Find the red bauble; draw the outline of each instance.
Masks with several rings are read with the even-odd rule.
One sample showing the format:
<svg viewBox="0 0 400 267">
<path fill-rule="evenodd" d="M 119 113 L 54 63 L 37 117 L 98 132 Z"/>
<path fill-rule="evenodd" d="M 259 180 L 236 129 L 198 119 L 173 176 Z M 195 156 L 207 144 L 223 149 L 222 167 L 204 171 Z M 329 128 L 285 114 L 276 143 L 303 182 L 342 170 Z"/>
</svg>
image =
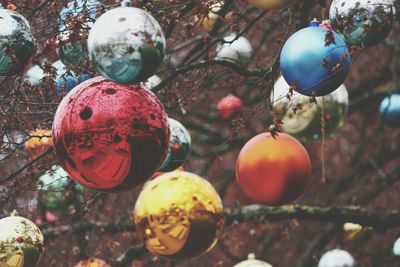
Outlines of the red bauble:
<svg viewBox="0 0 400 267">
<path fill-rule="evenodd" d="M 239 114 L 242 110 L 243 108 L 243 104 L 240 98 L 230 94 L 220 100 L 217 105 L 217 109 L 218 111 L 220 116 L 225 120 L 229 120 L 233 118 Z"/>
<path fill-rule="evenodd" d="M 110 191 L 129 189 L 141 184 L 151 177 L 158 169 L 165 157 L 168 150 L 170 134 L 166 113 L 162 105 L 154 94 L 143 85 L 122 85 L 109 81 L 102 77 L 95 77 L 75 87 L 61 102 L 55 115 L 52 132 L 56 154 L 64 168 L 75 181 L 87 187 L 97 190 Z"/>
<path fill-rule="evenodd" d="M 249 140 L 242 149 L 238 157 L 236 167 L 236 174 L 237 180 L 243 192 L 250 198 L 259 203 L 267 205 L 282 205 L 291 202 L 302 194 L 304 190 L 308 180 L 311 175 L 311 164 L 309 156 L 302 144 L 294 138 L 287 134 L 281 133 L 274 138 L 270 133 L 262 133 Z"/>
</svg>

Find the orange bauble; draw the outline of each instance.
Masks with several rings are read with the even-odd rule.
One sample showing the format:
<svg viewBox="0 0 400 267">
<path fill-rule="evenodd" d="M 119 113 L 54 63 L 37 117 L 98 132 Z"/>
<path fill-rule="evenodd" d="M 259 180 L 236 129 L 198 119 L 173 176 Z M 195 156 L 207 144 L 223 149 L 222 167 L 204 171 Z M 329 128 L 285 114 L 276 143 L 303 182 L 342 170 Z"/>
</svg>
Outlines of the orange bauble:
<svg viewBox="0 0 400 267">
<path fill-rule="evenodd" d="M 25 149 L 27 153 L 30 157 L 35 158 L 39 156 L 49 148 L 52 144 L 51 131 L 46 129 L 41 129 L 30 133 L 30 137 L 25 143 Z"/>
<path fill-rule="evenodd" d="M 74 266 L 76 267 L 109 267 L 109 265 L 103 260 L 96 258 L 92 258 L 90 259 L 81 261 Z"/>
<path fill-rule="evenodd" d="M 274 138 L 270 133 L 262 133 L 249 140 L 241 150 L 236 163 L 236 174 L 237 180 L 243 192 L 250 198 L 259 203 L 267 205 L 282 205 L 293 201 L 303 193 L 308 180 L 311 175 L 311 162 L 308 153 L 301 143 L 294 138 L 287 134 L 281 133 Z"/>
</svg>

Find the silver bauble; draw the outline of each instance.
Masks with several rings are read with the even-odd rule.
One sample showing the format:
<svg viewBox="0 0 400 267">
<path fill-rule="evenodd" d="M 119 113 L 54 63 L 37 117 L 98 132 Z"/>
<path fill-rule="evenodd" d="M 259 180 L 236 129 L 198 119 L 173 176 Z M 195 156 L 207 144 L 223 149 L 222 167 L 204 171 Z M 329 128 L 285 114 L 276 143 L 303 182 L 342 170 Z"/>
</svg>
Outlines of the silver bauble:
<svg viewBox="0 0 400 267">
<path fill-rule="evenodd" d="M 225 60 L 237 63 L 243 64 L 243 65 L 247 64 L 251 57 L 253 50 L 251 44 L 248 39 L 242 36 L 236 39 L 237 34 L 232 34 L 225 37 L 223 42 L 217 46 L 216 53 L 216 60 Z"/>
<path fill-rule="evenodd" d="M 355 267 L 356 264 L 354 259 L 350 253 L 344 250 L 338 249 L 333 249 L 323 254 L 319 262 L 318 267 Z"/>
</svg>

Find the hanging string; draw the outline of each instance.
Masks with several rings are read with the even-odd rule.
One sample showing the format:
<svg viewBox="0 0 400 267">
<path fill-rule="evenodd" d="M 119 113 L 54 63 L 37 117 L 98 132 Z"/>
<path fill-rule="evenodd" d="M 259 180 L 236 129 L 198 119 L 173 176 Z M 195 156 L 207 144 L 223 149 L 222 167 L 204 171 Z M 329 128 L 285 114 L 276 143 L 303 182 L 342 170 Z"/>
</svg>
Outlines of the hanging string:
<svg viewBox="0 0 400 267">
<path fill-rule="evenodd" d="M 321 133 L 322 137 L 321 152 L 321 183 L 325 184 L 326 182 L 326 178 L 325 159 L 325 113 L 324 109 L 325 103 L 324 96 L 322 96 L 322 101 L 321 120 Z"/>
</svg>

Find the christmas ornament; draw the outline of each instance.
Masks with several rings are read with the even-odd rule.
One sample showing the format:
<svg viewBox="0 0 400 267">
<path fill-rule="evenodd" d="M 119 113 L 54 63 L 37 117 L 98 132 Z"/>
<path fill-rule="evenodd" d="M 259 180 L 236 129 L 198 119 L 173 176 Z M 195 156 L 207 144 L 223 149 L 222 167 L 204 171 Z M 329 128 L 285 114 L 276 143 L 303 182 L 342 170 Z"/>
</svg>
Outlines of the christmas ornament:
<svg viewBox="0 0 400 267">
<path fill-rule="evenodd" d="M 0 76 L 10 76 L 21 72 L 31 61 L 36 51 L 36 41 L 28 21 L 20 14 L 14 11 L 4 9 L 0 9 Z"/>
<path fill-rule="evenodd" d="M 168 259 L 179 260 L 189 259 L 199 255 L 211 249 L 216 243 L 223 226 L 223 209 L 221 200 L 218 194 L 209 182 L 194 174 L 187 172 L 175 171 L 164 174 L 145 184 L 137 200 L 134 211 L 134 220 L 139 236 L 146 246 L 149 251 L 157 255 Z"/>
<path fill-rule="evenodd" d="M 25 150 L 27 153 L 31 158 L 35 158 L 41 155 L 42 154 L 51 146 L 52 142 L 51 131 L 46 129 L 40 129 L 30 133 L 30 136 L 28 140 L 26 140 L 24 146 L 25 146 Z"/>
<path fill-rule="evenodd" d="M 186 128 L 179 122 L 171 118 L 168 118 L 170 130 L 170 140 L 168 153 L 161 166 L 159 171 L 163 172 L 167 172 L 172 171 L 182 166 L 186 158 L 190 151 L 191 145 L 191 140 L 190 135 Z"/>
<path fill-rule="evenodd" d="M 41 83 L 41 79 L 45 76 L 44 71 L 39 65 L 35 65 L 30 68 L 29 69 L 24 76 L 24 81 L 28 82 L 30 85 L 35 86 L 39 86 Z"/>
<path fill-rule="evenodd" d="M 343 229 L 345 233 L 347 239 L 353 239 L 359 235 L 362 232 L 363 228 L 364 227 L 358 224 L 350 223 L 346 223 L 343 225 Z"/>
<path fill-rule="evenodd" d="M 380 114 L 382 118 L 386 123 L 392 127 L 400 128 L 400 93 L 393 93 L 395 94 L 390 95 L 383 99 L 383 100 L 380 105 Z"/>
<path fill-rule="evenodd" d="M 293 0 L 248 0 L 249 3 L 259 8 L 265 9 L 268 10 L 273 10 L 283 8 L 295 3 L 297 1 Z"/>
<path fill-rule="evenodd" d="M 161 78 L 160 77 L 156 75 L 151 75 L 153 76 L 149 77 L 145 83 L 145 86 L 151 90 L 162 82 Z"/>
<path fill-rule="evenodd" d="M 232 267 L 273 267 L 273 266 L 263 261 L 255 259 L 255 255 L 252 253 L 248 255 L 248 259 L 237 264 Z"/>
<path fill-rule="evenodd" d="M 38 227 L 34 223 L 27 219 L 16 215 L 17 214 L 12 214 L 11 216 L 0 219 L 0 266 L 9 267 L 32 267 L 36 266 L 43 252 L 44 237 Z"/>
<path fill-rule="evenodd" d="M 393 254 L 396 256 L 400 256 L 400 238 L 398 238 L 395 242 L 393 246 Z"/>
<path fill-rule="evenodd" d="M 104 260 L 96 258 L 92 258 L 90 259 L 81 261 L 77 263 L 74 267 L 108 267 L 111 266 L 107 264 Z"/>
<path fill-rule="evenodd" d="M 268 132 L 257 135 L 249 140 L 242 149 L 239 154 L 236 165 L 236 176 L 240 187 L 245 194 L 256 202 L 267 205 L 280 205 L 288 203 L 294 200 L 302 194 L 311 174 L 311 163 L 308 153 L 299 141 L 289 135 L 282 133 L 274 137 Z"/>
<path fill-rule="evenodd" d="M 81 185 L 77 184 L 71 180 L 69 176 L 62 167 L 54 164 L 51 169 L 45 172 L 38 180 L 38 184 L 37 186 L 39 193 L 38 197 L 39 201 L 46 209 L 51 210 L 63 212 L 67 211 L 69 206 L 76 200 L 78 196 L 83 194 L 84 189 Z"/>
<path fill-rule="evenodd" d="M 344 250 L 338 249 L 333 249 L 323 254 L 319 262 L 318 267 L 355 267 L 356 264 L 354 259 L 351 255 L 351 254 Z"/>
<path fill-rule="evenodd" d="M 93 24 L 97 17 L 101 4 L 98 0 L 72 0 L 60 13 L 58 26 L 60 34 L 57 36 L 60 44 L 58 51 L 57 51 L 60 58 L 63 63 L 70 68 L 75 69 L 87 69 L 89 57 L 88 54 L 86 40 Z"/>
<path fill-rule="evenodd" d="M 243 104 L 240 98 L 237 97 L 231 94 L 229 94 L 220 100 L 217 104 L 217 109 L 220 116 L 225 120 L 229 120 L 235 117 L 240 114 L 243 108 Z"/>
<path fill-rule="evenodd" d="M 289 90 L 289 86 L 281 75 L 274 85 L 273 99 L 272 97 L 274 117 L 282 121 L 282 130 L 303 142 L 315 142 L 322 138 L 321 120 L 322 110 L 324 113 L 324 133 L 327 138 L 343 125 L 345 116 L 347 112 L 349 102 L 347 89 L 343 84 L 337 89 L 323 98 L 319 97 L 315 98 L 315 103 L 312 98 L 305 96 Z"/>
<path fill-rule="evenodd" d="M 158 67 L 162 61 L 166 50 L 166 41 L 161 28 L 157 21 L 149 14 L 145 11 L 134 7 L 125 6 L 123 1 L 123 6 L 111 10 L 102 15 L 93 26 L 89 34 L 88 45 L 89 55 L 96 70 L 103 76 L 113 81 L 124 84 L 138 83 L 150 77 Z M 109 26 L 114 24 L 114 28 Z"/>
<path fill-rule="evenodd" d="M 293 86 L 295 90 L 304 95 L 311 96 L 322 96 L 328 94 L 340 86 L 346 78 L 350 67 L 350 60 L 349 51 L 343 39 L 337 34 L 322 27 L 311 26 L 300 30 L 293 34 L 286 42 L 283 47 L 280 57 L 280 66 L 282 74 L 289 85 Z"/>
<path fill-rule="evenodd" d="M 239 63 L 244 65 L 248 63 L 252 54 L 253 50 L 250 42 L 245 37 L 241 36 L 237 38 L 237 34 L 232 34 L 224 37 L 223 42 L 217 46 L 216 53 L 216 60 L 225 60 L 230 61 L 235 63 Z"/>
<path fill-rule="evenodd" d="M 392 28 L 395 12 L 392 0 L 334 0 L 331 5 L 329 15 L 334 32 L 338 32 L 348 45 L 359 45 L 363 47 L 368 47 L 377 44 L 387 37 Z"/>
<path fill-rule="evenodd" d="M 153 93 L 142 85 L 122 85 L 109 81 L 102 77 L 95 77 L 79 85 L 64 97 L 57 110 L 53 124 L 53 135 L 56 154 L 60 161 L 62 166 L 76 182 L 95 190 L 125 190 L 141 184 L 152 176 L 157 170 L 166 156 L 169 143 L 169 129 L 166 114 L 162 105 Z"/>
<path fill-rule="evenodd" d="M 201 27 L 206 31 L 208 31 L 211 29 L 218 18 L 219 15 L 218 14 L 222 8 L 224 4 L 224 1 L 220 0 L 216 0 L 209 6 L 209 10 L 208 14 L 200 19 L 198 15 L 195 16 L 195 21 L 196 23 L 200 23 Z"/>
</svg>

